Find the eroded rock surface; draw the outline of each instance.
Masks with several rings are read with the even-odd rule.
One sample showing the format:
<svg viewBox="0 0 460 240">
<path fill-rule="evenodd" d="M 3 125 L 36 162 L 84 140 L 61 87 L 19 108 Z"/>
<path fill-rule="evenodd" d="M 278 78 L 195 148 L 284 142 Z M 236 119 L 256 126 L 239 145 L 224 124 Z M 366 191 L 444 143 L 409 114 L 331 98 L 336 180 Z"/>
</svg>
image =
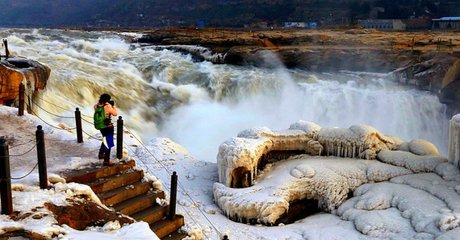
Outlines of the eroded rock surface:
<svg viewBox="0 0 460 240">
<path fill-rule="evenodd" d="M 49 210 L 55 214 L 57 220 L 59 225 L 65 224 L 77 230 L 83 230 L 88 227 L 93 226 L 103 226 L 107 223 L 111 221 L 119 221 L 121 225 L 134 223 L 135 221 L 129 218 L 115 212 L 102 207 L 94 202 L 85 200 L 81 201 L 75 201 L 69 200 L 69 205 L 58 206 L 51 203 L 45 203 L 45 205 Z"/>
<path fill-rule="evenodd" d="M 19 86 L 22 82 L 25 86 L 27 96 L 28 95 L 33 95 L 37 91 L 45 88 L 51 71 L 48 67 L 36 61 L 27 59 L 14 57 L 15 58 L 2 59 L 0 62 L 0 104 L 11 104 L 19 95 Z"/>
<path fill-rule="evenodd" d="M 291 125 L 290 129 L 281 131 L 273 131 L 267 128 L 256 128 L 243 131 L 237 137 L 223 143 L 219 151 L 218 160 L 220 183 L 214 183 L 214 197 L 217 204 L 228 217 L 236 221 L 272 225 L 281 223 L 285 219 L 289 219 L 290 209 L 298 209 L 293 204 L 307 200 L 317 201 L 319 211 L 329 212 L 348 220 L 353 221 L 357 230 L 371 237 L 436 237 L 459 226 L 457 205 L 460 205 L 460 195 L 457 188 L 460 184 L 460 171 L 439 154 L 438 149 L 430 142 L 420 139 L 405 142 L 395 137 L 387 136 L 368 126 L 353 126 L 347 129 L 337 128 L 320 128 L 317 124 L 301 121 Z M 262 168 L 261 161 L 274 149 L 278 151 L 300 151 L 305 153 L 279 159 L 269 159 Z M 403 223 L 393 224 L 385 218 L 378 218 L 378 210 L 384 211 L 385 216 L 405 216 L 398 219 Z M 413 209 L 418 205 L 417 197 L 411 195 L 419 193 L 427 194 L 420 191 L 429 191 L 428 196 L 423 201 L 422 210 Z M 309 150 L 311 141 L 315 141 L 322 151 L 317 152 Z M 422 219 L 423 214 L 431 214 L 432 218 Z M 431 205 L 427 203 L 433 199 L 439 203 Z M 404 200 L 407 193 L 412 197 L 407 197 L 408 203 Z M 378 228 L 379 224 L 383 224 L 383 230 Z M 437 185 L 439 190 L 429 185 Z M 372 193 L 367 192 L 372 188 Z M 426 229 L 422 228 L 431 225 Z"/>
<path fill-rule="evenodd" d="M 235 138 L 229 139 L 220 146 L 217 158 L 218 164 L 220 182 L 230 187 L 248 187 L 252 185 L 252 181 L 257 175 L 259 170 L 263 169 L 266 164 L 274 161 L 288 158 L 290 156 L 302 154 L 309 154 L 315 156 L 332 156 L 367 159 L 375 159 L 378 153 L 383 150 L 396 150 L 403 143 L 392 137 L 383 135 L 373 128 L 369 126 L 361 125 L 356 125 L 347 129 L 343 128 L 322 128 L 316 124 L 304 121 L 300 121 L 291 125 L 289 129 L 281 131 L 273 131 L 267 128 L 256 128 L 243 131 Z"/>
</svg>

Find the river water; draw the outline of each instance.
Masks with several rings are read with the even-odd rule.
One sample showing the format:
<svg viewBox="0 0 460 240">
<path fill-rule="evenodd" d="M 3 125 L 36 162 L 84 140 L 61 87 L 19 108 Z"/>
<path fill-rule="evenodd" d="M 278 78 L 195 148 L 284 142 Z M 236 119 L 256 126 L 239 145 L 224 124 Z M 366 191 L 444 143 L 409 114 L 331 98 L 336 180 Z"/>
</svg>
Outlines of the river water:
<svg viewBox="0 0 460 240">
<path fill-rule="evenodd" d="M 52 72 L 47 88 L 35 101 L 44 109 L 61 116 L 71 116 L 78 105 L 86 116 L 92 116 L 92 107 L 101 93 L 106 92 L 112 95 L 128 127 L 133 129 L 146 141 L 158 136 L 168 137 L 187 148 L 195 158 L 215 162 L 218 147 L 222 142 L 246 128 L 266 126 L 272 129 L 285 129 L 300 119 L 314 122 L 323 127 L 348 127 L 355 124 L 366 124 L 375 127 L 382 133 L 397 136 L 406 141 L 417 138 L 427 139 L 437 145 L 443 154 L 447 154 L 448 124 L 444 107 L 432 93 L 415 90 L 391 81 L 391 74 L 360 72 L 312 73 L 297 69 L 287 69 L 282 66 L 270 69 L 245 66 L 216 65 L 209 62 L 196 62 L 188 55 L 168 50 L 129 44 L 128 38 L 132 35 L 107 32 L 93 32 L 35 29 L 0 29 L 0 37 L 8 39 L 11 53 L 42 62 L 51 68 Z M 36 109 L 44 118 L 57 123 L 64 122 L 71 126 L 73 122 L 50 115 L 41 109 Z M 279 61 L 276 55 L 266 54 L 265 59 L 271 63 Z M 89 123 L 83 126 L 90 133 L 97 132 Z"/>
</svg>

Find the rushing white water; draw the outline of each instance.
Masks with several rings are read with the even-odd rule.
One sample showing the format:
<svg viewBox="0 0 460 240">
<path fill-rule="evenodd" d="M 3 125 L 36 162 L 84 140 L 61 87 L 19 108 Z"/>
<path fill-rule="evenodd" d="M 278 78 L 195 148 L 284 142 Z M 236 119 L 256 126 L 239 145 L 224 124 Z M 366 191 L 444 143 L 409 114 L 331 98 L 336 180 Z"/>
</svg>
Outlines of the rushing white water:
<svg viewBox="0 0 460 240">
<path fill-rule="evenodd" d="M 445 116 L 445 108 L 434 95 L 400 86 L 390 81 L 386 74 L 346 72 L 334 73 L 309 73 L 298 70 L 288 70 L 282 67 L 269 69 L 264 68 L 217 65 L 207 62 L 194 62 L 190 56 L 167 50 L 156 50 L 152 48 L 130 46 L 123 36 L 115 33 L 53 30 L 0 30 L 0 37 L 9 39 L 11 53 L 37 60 L 49 66 L 52 70 L 49 84 L 38 103 L 49 111 L 67 116 L 73 113 L 75 106 L 81 106 L 85 115 L 92 115 L 92 107 L 101 93 L 106 92 L 112 94 L 128 126 L 137 130 L 145 140 L 157 136 L 169 137 L 186 147 L 196 157 L 210 161 L 215 161 L 218 145 L 229 137 L 236 136 L 240 130 L 257 126 L 266 126 L 273 129 L 284 129 L 297 120 L 302 119 L 315 122 L 324 127 L 348 127 L 355 124 L 367 124 L 373 126 L 383 133 L 397 136 L 405 140 L 424 138 L 436 144 L 445 155 L 447 151 L 448 122 Z M 276 56 L 268 55 L 264 58 L 272 63 L 277 63 Z M 47 116 L 46 119 L 62 122 L 68 121 Z M 84 128 L 89 132 L 95 132 L 89 123 Z M 67 111 L 48 103 L 57 103 Z"/>
</svg>

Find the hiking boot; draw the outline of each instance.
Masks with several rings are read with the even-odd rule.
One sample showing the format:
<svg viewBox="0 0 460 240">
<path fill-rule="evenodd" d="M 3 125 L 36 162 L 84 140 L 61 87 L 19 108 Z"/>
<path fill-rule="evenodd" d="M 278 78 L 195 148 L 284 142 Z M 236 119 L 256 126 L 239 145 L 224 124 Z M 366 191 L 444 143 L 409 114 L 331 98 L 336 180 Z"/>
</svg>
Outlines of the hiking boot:
<svg viewBox="0 0 460 240">
<path fill-rule="evenodd" d="M 103 166 L 112 166 L 116 164 L 110 161 L 104 161 L 103 164 Z"/>
<path fill-rule="evenodd" d="M 98 157 L 98 159 L 104 159 L 105 155 L 105 153 L 103 152 L 99 152 Z"/>
</svg>

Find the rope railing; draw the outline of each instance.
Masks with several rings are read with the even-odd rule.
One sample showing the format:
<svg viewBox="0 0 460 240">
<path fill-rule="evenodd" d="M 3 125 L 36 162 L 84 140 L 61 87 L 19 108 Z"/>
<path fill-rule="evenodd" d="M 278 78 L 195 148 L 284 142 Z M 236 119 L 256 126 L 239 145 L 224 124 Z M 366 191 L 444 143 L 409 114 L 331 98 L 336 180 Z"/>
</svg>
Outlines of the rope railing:
<svg viewBox="0 0 460 240">
<path fill-rule="evenodd" d="M 51 127 L 58 130 L 65 131 L 72 130 L 76 128 L 65 129 L 54 125 L 49 123 L 39 116 L 36 112 L 31 109 L 30 110 L 32 114 L 33 114 L 42 121 L 42 122 Z"/>
<path fill-rule="evenodd" d="M 38 144 L 34 144 L 34 146 L 25 152 L 20 154 L 11 154 L 8 156 L 13 157 L 18 157 L 23 156 L 29 153 L 34 150 L 37 145 Z"/>
<path fill-rule="evenodd" d="M 186 208 L 181 205 L 180 205 L 182 210 L 183 210 L 186 214 L 195 224 L 201 228 L 200 224 L 197 221 L 190 212 Z M 131 136 L 133 136 L 140 145 L 144 147 L 143 148 L 149 152 L 150 152 L 148 148 L 132 133 L 129 129 L 125 127 L 129 134 L 130 132 Z M 142 158 L 138 158 L 147 169 L 147 172 L 151 173 L 154 172 L 150 170 L 149 164 L 147 164 Z M 156 157 L 151 154 L 158 163 L 163 166 L 163 168 L 169 173 L 167 174 L 171 174 L 171 171 L 164 166 L 160 161 L 156 159 Z M 168 188 L 172 187 L 171 186 L 167 181 L 162 181 L 164 185 Z M 210 239 L 205 232 L 201 229 L 206 239 Z M 129 147 L 129 145 L 128 144 L 127 146 L 132 150 L 133 149 Z M 199 209 L 198 207 L 199 211 L 202 211 Z"/>
<path fill-rule="evenodd" d="M 11 177 L 12 180 L 20 180 L 25 178 L 31 174 L 37 167 L 38 165 L 38 161 L 29 173 L 28 171 L 28 173 L 21 177 Z"/>
<path fill-rule="evenodd" d="M 186 190 L 184 186 L 178 181 L 178 186 L 180 187 L 182 194 L 183 194 L 188 197 L 197 208 L 199 211 L 211 225 L 216 231 L 219 235 L 223 235 L 222 234 L 218 229 L 200 208 L 196 201 L 194 200 Z M 125 128 L 133 137 L 152 157 L 155 161 L 159 163 L 159 165 L 163 167 L 170 176 L 172 172 L 172 171 L 163 164 L 137 137 L 137 136 L 132 133 L 133 132 L 126 127 Z M 150 171 L 147 164 L 141 159 L 140 159 L 147 168 L 148 171 Z M 204 231 L 203 232 L 205 235 Z"/>
<path fill-rule="evenodd" d="M 66 111 L 70 111 L 69 109 L 65 108 L 53 103 L 42 98 L 38 96 L 34 96 L 34 98 L 37 98 L 42 101 L 49 104 L 54 106 L 62 110 Z"/>
<path fill-rule="evenodd" d="M 17 144 L 10 147 L 10 149 L 14 149 L 14 148 L 29 144 L 30 143 L 36 140 L 30 140 L 24 143 Z"/>
<path fill-rule="evenodd" d="M 47 110 L 35 102 L 33 101 L 32 100 L 33 106 L 36 106 L 47 113 L 53 116 L 65 119 L 66 118 L 75 119 L 75 117 L 74 116 L 70 117 L 68 116 L 64 116 L 58 115 Z"/>
<path fill-rule="evenodd" d="M 27 104 L 29 111 L 33 114 L 44 123 L 54 129 L 65 131 L 77 129 L 75 128 L 62 128 L 49 123 L 40 116 L 37 112 L 32 109 L 32 106 L 37 106 L 40 109 L 54 117 L 71 119 L 75 119 L 75 117 L 63 116 L 60 115 L 47 110 L 35 101 L 32 101 L 32 105 Z M 223 236 L 219 230 L 207 216 L 199 206 L 199 205 L 187 191 L 179 180 L 177 183 L 182 194 L 188 198 L 206 220 L 216 232 L 219 236 Z M 124 127 L 126 130 L 140 145 L 155 161 L 162 168 L 170 175 L 172 174 L 172 170 L 156 157 L 151 151 L 131 130 L 126 127 Z M 189 211 L 185 207 L 181 206 L 181 207 L 194 223 L 201 228 L 201 226 Z M 89 139 L 94 139 L 100 141 L 102 140 L 96 137 L 99 133 L 94 134 L 92 135 L 86 131 L 82 129 L 83 133 L 88 136 Z M 38 98 L 41 100 L 62 110 L 67 111 L 71 111 L 63 107 L 45 100 L 46 99 Z M 38 162 L 31 171 L 27 174 L 19 178 L 10 178 L 16 180 L 25 178 L 31 174 L 35 170 L 38 165 Z M 148 163 L 147 163 L 141 158 L 139 158 L 149 173 L 153 172 L 150 168 Z M 29 150 L 22 154 L 18 155 L 9 155 L 13 157 L 22 156 L 32 151 L 37 145 L 36 143 L 35 146 Z M 89 124 L 93 125 L 93 123 L 85 118 L 81 117 L 80 119 Z M 66 141 L 71 142 L 68 140 L 52 140 L 58 142 L 62 142 Z M 209 239 L 205 231 L 202 231 L 206 238 Z M 91 118 L 93 117 L 81 114 L 81 116 Z M 161 181 L 167 186 L 168 181 Z M 33 141 L 32 139 L 31 141 L 23 144 L 24 145 Z M 128 146 L 127 143 L 123 145 Z M 21 145 L 17 145 L 16 147 Z"/>
<path fill-rule="evenodd" d="M 54 106 L 62 110 L 67 111 L 72 111 L 72 109 L 65 108 L 56 104 L 46 100 L 43 98 L 38 96 L 34 96 L 34 98 L 36 98 L 44 102 Z M 83 110 L 83 106 L 77 105 L 70 102 L 68 103 L 73 106 L 75 108 L 82 108 Z M 81 115 L 89 118 L 92 118 L 92 116 L 84 115 L 83 114 Z"/>
</svg>

